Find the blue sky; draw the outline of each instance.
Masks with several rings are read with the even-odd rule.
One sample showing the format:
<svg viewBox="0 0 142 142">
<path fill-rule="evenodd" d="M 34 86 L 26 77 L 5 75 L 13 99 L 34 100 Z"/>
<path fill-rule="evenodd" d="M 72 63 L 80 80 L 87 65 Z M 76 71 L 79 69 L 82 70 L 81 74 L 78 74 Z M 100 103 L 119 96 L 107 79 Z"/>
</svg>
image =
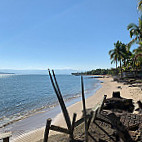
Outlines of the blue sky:
<svg viewBox="0 0 142 142">
<path fill-rule="evenodd" d="M 58 69 L 68 69 L 87 70 L 99 68 L 109 68 L 115 66 L 110 64 L 110 60 L 109 58 L 108 51 L 114 47 L 113 44 L 118 40 L 119 40 L 127 44 L 130 40 L 129 35 L 129 31 L 127 31 L 127 25 L 132 22 L 137 23 L 138 16 L 137 9 L 137 0 L 69 0 L 1 0 L 0 3 L 0 69 L 45 69 L 49 68 Z"/>
</svg>

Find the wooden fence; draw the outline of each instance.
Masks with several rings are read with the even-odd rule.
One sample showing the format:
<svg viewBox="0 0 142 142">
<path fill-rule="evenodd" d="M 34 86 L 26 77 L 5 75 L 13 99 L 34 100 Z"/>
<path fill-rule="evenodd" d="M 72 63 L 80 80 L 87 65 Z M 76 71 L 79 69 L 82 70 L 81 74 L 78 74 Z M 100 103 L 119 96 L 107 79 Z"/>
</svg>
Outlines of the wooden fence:
<svg viewBox="0 0 142 142">
<path fill-rule="evenodd" d="M 67 128 L 63 128 L 58 126 L 52 125 L 51 124 L 52 120 L 50 118 L 48 119 L 47 120 L 44 136 L 44 142 L 47 142 L 48 140 L 49 130 L 51 130 L 67 134 L 69 135 L 70 141 L 71 142 L 74 140 L 73 131 L 74 133 L 74 128 L 78 126 L 84 122 L 85 126 L 84 124 L 85 130 L 85 142 L 88 142 L 88 137 L 89 133 L 88 130 L 92 119 L 94 114 L 93 113 L 92 111 L 88 116 L 86 113 L 86 107 L 85 100 L 84 89 L 83 78 L 81 75 L 81 79 L 82 95 L 83 112 L 83 117 L 80 119 L 76 121 L 77 114 L 75 113 L 74 113 L 72 121 L 72 123 L 71 123 L 69 114 L 65 105 L 60 89 L 58 84 L 56 78 L 54 71 L 52 69 L 52 76 L 50 70 L 48 70 L 49 72 L 50 79 L 53 87 L 58 99 L 59 103 L 61 107 L 62 112 L 66 122 Z M 98 113 L 100 113 L 102 109 L 104 102 L 106 98 L 106 95 L 105 95 L 100 108 L 99 107 Z"/>
</svg>

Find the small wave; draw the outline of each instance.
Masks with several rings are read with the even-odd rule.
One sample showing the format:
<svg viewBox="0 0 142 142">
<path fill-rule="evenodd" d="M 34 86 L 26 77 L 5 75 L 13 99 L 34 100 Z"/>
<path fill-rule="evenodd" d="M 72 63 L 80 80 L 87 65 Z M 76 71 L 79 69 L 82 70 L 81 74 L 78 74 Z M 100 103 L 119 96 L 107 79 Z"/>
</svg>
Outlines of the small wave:
<svg viewBox="0 0 142 142">
<path fill-rule="evenodd" d="M 49 102 L 53 104 L 51 105 L 46 104 L 48 105 L 44 104 L 46 103 L 42 104 L 43 106 L 40 105 L 39 104 L 39 108 L 34 108 L 37 107 L 38 107 L 38 106 L 36 106 L 37 102 L 35 103 L 33 103 L 32 110 L 29 110 L 29 108 L 27 108 L 27 106 L 20 111 L 21 112 L 14 115 L 8 116 L 4 116 L 1 118 L 0 119 L 0 128 L 4 127 L 15 122 L 23 119 L 28 117 L 39 113 L 43 113 L 49 111 L 55 107 L 55 106 L 59 105 L 58 101 L 55 102 Z M 81 92 L 79 92 L 78 90 L 80 89 L 78 89 L 74 90 L 74 86 L 68 91 L 70 94 L 63 95 L 64 101 L 66 102 L 70 101 L 74 99 L 78 100 L 80 99 L 75 99 L 81 97 Z M 85 88 L 89 88 L 90 89 L 86 89 L 85 92 L 86 98 L 92 95 L 87 95 L 92 93 L 93 94 L 92 92 L 97 89 L 99 85 L 93 86 L 94 82 L 91 86 Z M 21 106 L 22 102 L 18 101 L 18 103 L 16 105 L 16 109 L 21 108 Z M 100 82 L 98 81 L 96 82 L 94 83 L 97 84 Z M 16 112 L 13 112 L 9 114 L 13 114 Z M 72 92 L 77 92 L 77 90 L 78 92 L 79 93 L 74 93 Z M 49 101 L 49 97 L 47 102 L 48 103 Z M 57 99 L 55 97 L 54 101 Z M 8 75 L 6 76 L 10 76 L 12 75 Z M 24 110 L 25 109 L 27 110 Z"/>
<path fill-rule="evenodd" d="M 33 115 L 40 113 L 43 113 L 50 110 L 52 108 L 53 108 L 59 104 L 57 102 L 56 104 L 45 106 L 44 106 L 40 108 L 35 109 L 31 111 L 28 111 L 24 113 L 18 113 L 8 117 L 4 116 L 0 118 L 0 128 L 3 128 L 13 123 L 26 118 Z"/>
<path fill-rule="evenodd" d="M 0 74 L 0 78 L 7 78 L 14 75 L 15 74 Z"/>
</svg>

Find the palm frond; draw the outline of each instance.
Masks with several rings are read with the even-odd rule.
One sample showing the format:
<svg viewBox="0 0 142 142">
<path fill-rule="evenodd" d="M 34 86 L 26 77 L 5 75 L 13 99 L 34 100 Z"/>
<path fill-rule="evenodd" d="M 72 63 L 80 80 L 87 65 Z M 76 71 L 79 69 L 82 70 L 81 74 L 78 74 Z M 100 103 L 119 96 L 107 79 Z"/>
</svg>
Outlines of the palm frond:
<svg viewBox="0 0 142 142">
<path fill-rule="evenodd" d="M 136 25 L 137 24 L 131 23 L 127 26 L 127 30 L 130 30 L 131 28 L 136 29 L 140 28 Z"/>
<path fill-rule="evenodd" d="M 139 29 L 142 29 L 142 15 L 139 19 Z"/>
<path fill-rule="evenodd" d="M 142 0 L 139 0 L 138 7 L 136 8 L 140 11 L 142 11 Z"/>
<path fill-rule="evenodd" d="M 138 38 L 136 37 L 128 43 L 128 47 L 129 45 L 130 47 L 135 43 L 136 43 Z"/>
</svg>

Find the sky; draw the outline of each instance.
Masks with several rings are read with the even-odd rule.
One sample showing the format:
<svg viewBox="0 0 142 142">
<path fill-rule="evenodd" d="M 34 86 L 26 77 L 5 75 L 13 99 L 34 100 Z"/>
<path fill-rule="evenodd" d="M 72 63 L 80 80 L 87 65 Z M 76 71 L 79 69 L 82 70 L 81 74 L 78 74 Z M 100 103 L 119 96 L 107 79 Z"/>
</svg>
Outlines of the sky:
<svg viewBox="0 0 142 142">
<path fill-rule="evenodd" d="M 109 50 L 114 49 L 114 43 L 118 40 L 124 43 L 127 43 L 131 40 L 129 36 L 129 32 L 127 29 L 127 25 L 130 23 L 138 23 L 137 0 L 68 0 L 0 0 L 0 69 L 45 69 L 49 68 L 54 69 L 66 69 L 85 70 L 89 70 L 99 68 L 110 68 L 116 66 L 111 64 L 110 58 L 108 54 Z"/>
</svg>

